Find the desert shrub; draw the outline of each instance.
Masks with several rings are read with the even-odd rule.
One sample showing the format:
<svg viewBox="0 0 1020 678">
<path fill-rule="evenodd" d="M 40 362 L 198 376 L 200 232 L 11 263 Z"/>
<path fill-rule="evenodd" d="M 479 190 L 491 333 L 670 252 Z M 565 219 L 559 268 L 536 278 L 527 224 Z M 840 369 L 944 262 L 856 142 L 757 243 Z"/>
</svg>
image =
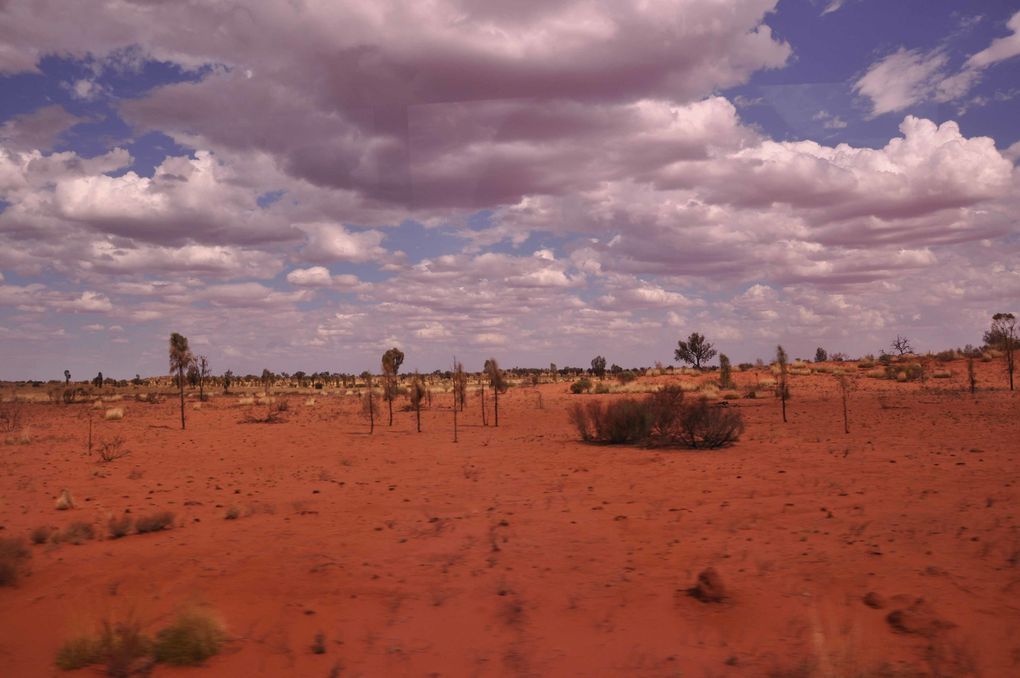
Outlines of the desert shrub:
<svg viewBox="0 0 1020 678">
<path fill-rule="evenodd" d="M 147 516 L 138 518 L 135 524 L 137 532 L 141 534 L 159 531 L 173 526 L 174 514 L 168 511 L 163 511 Z"/>
<path fill-rule="evenodd" d="M 636 443 L 644 441 L 648 437 L 650 423 L 648 408 L 636 400 L 628 398 L 607 402 L 592 401 L 585 404 L 576 403 L 568 411 L 568 416 L 584 441 L 611 444 Z"/>
<path fill-rule="evenodd" d="M 56 663 L 59 668 L 66 670 L 74 670 L 97 664 L 106 664 L 106 675 L 118 678 L 126 678 L 137 673 L 137 660 L 151 654 L 153 646 L 151 639 L 142 633 L 139 622 L 131 620 L 115 623 L 104 620 L 97 636 L 80 636 L 67 641 L 57 650 Z"/>
<path fill-rule="evenodd" d="M 156 661 L 174 665 L 198 665 L 218 653 L 226 639 L 226 635 L 217 619 L 209 612 L 197 609 L 181 612 L 171 626 L 160 631 L 157 635 L 154 650 Z"/>
<path fill-rule="evenodd" d="M 957 357 L 957 352 L 954 350 L 945 350 L 937 353 L 935 357 L 937 361 L 942 363 L 954 361 Z"/>
<path fill-rule="evenodd" d="M 572 393 L 576 394 L 587 393 L 591 391 L 592 383 L 588 378 L 583 378 L 571 384 L 570 389 Z"/>
<path fill-rule="evenodd" d="M 678 442 L 687 447 L 698 449 L 713 449 L 729 445 L 737 440 L 744 427 L 739 412 L 726 408 L 711 406 L 707 400 L 703 398 L 691 403 L 685 404 L 681 411 L 677 436 Z"/>
<path fill-rule="evenodd" d="M 117 436 L 110 440 L 102 442 L 97 447 L 97 451 L 102 462 L 108 463 L 121 458 L 127 455 L 128 451 L 123 449 L 124 441 L 122 436 Z"/>
<path fill-rule="evenodd" d="M 286 400 L 281 400 L 275 404 L 275 411 L 282 413 L 289 411 L 289 402 Z"/>
<path fill-rule="evenodd" d="M 240 509 L 236 506 L 231 506 L 227 508 L 224 516 L 226 520 L 235 520 L 239 518 L 241 514 Z"/>
<path fill-rule="evenodd" d="M 130 533 L 133 522 L 131 515 L 126 513 L 119 517 L 112 515 L 108 523 L 108 531 L 111 538 L 116 539 L 121 538 Z"/>
<path fill-rule="evenodd" d="M 946 379 L 951 378 L 953 372 L 946 370 L 942 370 L 940 371 L 936 371 L 932 373 L 932 378 L 939 379 Z"/>
<path fill-rule="evenodd" d="M 751 363 L 741 363 L 738 365 L 738 369 L 743 372 L 752 370 L 755 366 Z"/>
<path fill-rule="evenodd" d="M 738 411 L 710 405 L 707 399 L 700 398 L 691 403 L 685 402 L 683 389 L 673 386 L 650 394 L 643 400 L 623 399 L 607 402 L 593 401 L 586 403 L 574 403 L 568 411 L 568 417 L 583 441 L 607 444 L 643 444 L 669 446 L 674 445 L 698 449 L 718 448 L 735 442 L 743 430 L 743 421 Z"/>
<path fill-rule="evenodd" d="M 30 533 L 30 539 L 32 543 L 38 545 L 46 543 L 50 538 L 53 531 L 49 526 L 40 526 L 33 529 Z"/>
<path fill-rule="evenodd" d="M 632 382 L 636 380 L 637 376 L 634 372 L 627 370 L 616 373 L 615 377 L 617 381 L 621 384 L 627 384 Z"/>
<path fill-rule="evenodd" d="M 20 428 L 22 423 L 22 404 L 15 399 L 7 402 L 0 400 L 0 432 L 7 433 L 12 433 Z"/>
<path fill-rule="evenodd" d="M 78 545 L 95 538 L 95 530 L 91 524 L 83 521 L 76 521 L 66 527 L 60 536 L 60 541 Z"/>
<path fill-rule="evenodd" d="M 28 560 L 31 556 L 29 549 L 22 538 L 2 538 L 0 542 L 0 586 L 11 586 L 16 583 Z"/>
<path fill-rule="evenodd" d="M 112 421 L 122 420 L 124 416 L 124 408 L 110 408 L 105 411 L 104 419 Z"/>
<path fill-rule="evenodd" d="M 858 369 L 869 370 L 875 367 L 875 361 L 870 359 L 861 359 L 857 364 Z"/>
<path fill-rule="evenodd" d="M 594 392 L 597 394 L 606 394 L 610 393 L 609 387 L 604 383 L 599 383 L 596 387 Z"/>
</svg>

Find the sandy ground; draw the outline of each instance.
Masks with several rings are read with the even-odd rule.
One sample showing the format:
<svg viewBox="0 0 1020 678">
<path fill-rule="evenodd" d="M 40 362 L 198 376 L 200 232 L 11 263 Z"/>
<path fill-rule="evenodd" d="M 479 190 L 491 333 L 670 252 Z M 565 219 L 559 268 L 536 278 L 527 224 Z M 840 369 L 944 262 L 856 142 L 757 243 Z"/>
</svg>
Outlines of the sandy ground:
<svg viewBox="0 0 1020 678">
<path fill-rule="evenodd" d="M 748 430 L 737 446 L 713 453 L 588 446 L 577 442 L 564 414 L 567 403 L 586 396 L 569 396 L 566 382 L 541 386 L 543 409 L 534 389 L 514 389 L 502 399 L 500 428 L 481 426 L 478 399 L 469 400 L 458 445 L 452 442 L 448 396 L 439 397 L 416 434 L 413 413 L 397 412 L 393 428 L 378 424 L 372 437 L 351 398 L 292 398 L 286 424 L 239 424 L 248 409 L 223 396 L 189 414 L 188 430 L 180 431 L 175 401 L 153 405 L 124 401 L 125 419 L 94 422 L 98 442 L 122 435 L 128 456 L 106 464 L 85 453 L 88 406 L 27 405 L 32 442 L 0 445 L 0 536 L 27 536 L 35 526 L 93 522 L 101 538 L 81 544 L 32 545 L 31 571 L 14 588 L 0 588 L 0 675 L 11 676 L 69 675 L 53 667 L 60 642 L 98 622 L 132 614 L 153 631 L 183 605 L 199 601 L 217 609 L 233 638 L 224 652 L 199 669 L 156 668 L 156 676 L 869 676 L 873 675 L 1020 676 L 1020 530 L 1017 517 L 1020 397 L 1001 390 L 964 394 L 961 362 L 953 379 L 907 384 L 861 378 L 851 400 L 851 432 L 846 434 L 832 376 L 794 376 L 789 424 L 783 425 L 775 399 L 730 401 L 744 414 Z M 173 530 L 105 539 L 108 518 L 129 509 L 136 516 L 167 509 L 177 514 Z M 707 566 L 716 568 L 729 594 L 722 603 L 704 603 L 685 593 Z M 63 487 L 75 496 L 76 509 L 56 512 L 53 504 Z M 982 386 L 1002 381 L 1000 365 L 981 364 Z M 317 632 L 325 635 L 325 654 L 311 652 Z M 232 506 L 241 512 L 236 521 L 223 518 Z"/>
</svg>

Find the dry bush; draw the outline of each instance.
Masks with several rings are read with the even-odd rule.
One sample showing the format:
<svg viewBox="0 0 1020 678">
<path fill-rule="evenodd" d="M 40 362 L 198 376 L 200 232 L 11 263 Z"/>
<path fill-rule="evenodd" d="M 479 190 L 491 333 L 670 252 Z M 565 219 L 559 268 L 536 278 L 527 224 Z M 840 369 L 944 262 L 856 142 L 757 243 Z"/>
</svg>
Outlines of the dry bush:
<svg viewBox="0 0 1020 678">
<path fill-rule="evenodd" d="M 174 514 L 168 511 L 162 511 L 146 516 L 138 518 L 135 524 L 136 531 L 141 534 L 160 531 L 173 526 Z"/>
<path fill-rule="evenodd" d="M 59 541 L 64 542 L 68 542 L 74 545 L 79 545 L 95 538 L 95 531 L 93 526 L 89 523 L 82 521 L 75 521 L 66 527 L 59 537 Z"/>
<path fill-rule="evenodd" d="M 633 399 L 627 398 L 604 403 L 597 401 L 588 402 L 583 406 L 576 402 L 569 412 L 571 420 L 585 441 L 612 444 L 634 443 L 643 442 L 649 435 L 649 417 L 642 403 Z"/>
<path fill-rule="evenodd" d="M 31 555 L 30 551 L 22 538 L 1 538 L 0 543 L 0 586 L 13 586 L 17 581 Z"/>
<path fill-rule="evenodd" d="M 5 433 L 12 433 L 21 428 L 22 422 L 23 404 L 15 400 L 10 401 L 0 401 L 0 432 Z"/>
<path fill-rule="evenodd" d="M 109 536 L 113 539 L 122 538 L 130 533 L 133 523 L 133 519 L 130 515 L 126 513 L 119 517 L 111 516 L 108 525 Z"/>
<path fill-rule="evenodd" d="M 126 456 L 129 452 L 123 449 L 125 440 L 120 436 L 116 436 L 110 440 L 100 443 L 96 448 L 101 461 L 105 463 L 111 462 Z"/>
<path fill-rule="evenodd" d="M 625 399 L 608 402 L 575 403 L 568 410 L 568 418 L 584 442 L 611 444 L 641 444 L 661 446 L 678 446 L 696 449 L 712 449 L 726 446 L 736 441 L 743 430 L 742 418 L 738 411 L 723 407 L 711 406 L 705 397 L 690 403 L 685 402 L 682 388 L 671 387 L 651 394 L 643 400 Z"/>
<path fill-rule="evenodd" d="M 133 675 L 147 675 L 153 661 L 145 659 L 152 654 L 153 646 L 152 640 L 142 633 L 140 624 L 131 618 L 126 621 L 115 623 L 105 620 L 101 622 L 98 634 L 94 636 L 80 636 L 67 641 L 57 650 L 56 665 L 65 670 L 75 670 L 98 664 L 105 664 L 107 675 L 116 678 L 126 678 Z"/>
<path fill-rule="evenodd" d="M 219 620 L 209 611 L 195 608 L 181 612 L 171 626 L 160 631 L 157 635 L 154 650 L 155 658 L 158 662 L 182 666 L 198 665 L 219 652 L 227 637 Z"/>
<path fill-rule="evenodd" d="M 688 403 L 682 408 L 678 423 L 679 429 L 676 440 L 686 447 L 697 449 L 714 449 L 730 445 L 737 440 L 744 429 L 742 418 L 737 411 L 726 408 L 710 406 L 706 399 L 702 398 L 693 403 Z"/>
<path fill-rule="evenodd" d="M 49 540 L 53 532 L 52 528 L 48 526 L 40 526 L 33 529 L 30 533 L 30 540 L 32 543 L 37 545 L 44 544 Z"/>
</svg>

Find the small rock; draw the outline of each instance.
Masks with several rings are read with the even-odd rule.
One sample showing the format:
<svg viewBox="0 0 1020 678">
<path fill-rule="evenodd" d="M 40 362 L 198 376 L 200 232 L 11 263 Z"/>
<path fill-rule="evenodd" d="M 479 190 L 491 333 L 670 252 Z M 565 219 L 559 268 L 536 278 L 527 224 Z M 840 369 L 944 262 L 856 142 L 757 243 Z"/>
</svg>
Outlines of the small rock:
<svg viewBox="0 0 1020 678">
<path fill-rule="evenodd" d="M 703 602 L 720 602 L 725 599 L 726 593 L 721 578 L 714 568 L 710 567 L 701 572 L 698 576 L 697 582 L 695 586 L 688 590 L 688 594 Z"/>
<path fill-rule="evenodd" d="M 72 508 L 75 506 L 74 501 L 70 493 L 67 489 L 63 489 L 55 504 L 56 510 L 67 510 Z"/>
</svg>

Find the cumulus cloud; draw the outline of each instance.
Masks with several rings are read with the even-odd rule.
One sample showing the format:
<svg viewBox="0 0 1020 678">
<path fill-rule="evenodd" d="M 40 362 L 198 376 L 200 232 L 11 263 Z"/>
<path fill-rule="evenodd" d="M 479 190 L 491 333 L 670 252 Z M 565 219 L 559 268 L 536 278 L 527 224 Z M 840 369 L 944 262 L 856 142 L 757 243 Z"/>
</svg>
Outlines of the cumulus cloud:
<svg viewBox="0 0 1020 678">
<path fill-rule="evenodd" d="M 63 133 L 83 120 L 67 112 L 61 105 L 50 105 L 38 109 L 32 112 L 12 117 L 0 126 L 0 146 L 16 151 L 49 150 Z"/>
<path fill-rule="evenodd" d="M 927 101 L 948 102 L 958 100 L 966 95 L 981 78 L 983 71 L 997 63 L 1020 55 L 1020 12 L 1016 12 L 1007 22 L 1010 35 L 996 39 L 986 48 L 970 56 L 962 66 L 954 70 L 949 67 L 949 57 L 944 48 L 940 47 L 927 51 L 901 48 L 877 61 L 854 83 L 854 91 L 870 99 L 873 116 L 904 110 L 916 104 Z"/>
</svg>

